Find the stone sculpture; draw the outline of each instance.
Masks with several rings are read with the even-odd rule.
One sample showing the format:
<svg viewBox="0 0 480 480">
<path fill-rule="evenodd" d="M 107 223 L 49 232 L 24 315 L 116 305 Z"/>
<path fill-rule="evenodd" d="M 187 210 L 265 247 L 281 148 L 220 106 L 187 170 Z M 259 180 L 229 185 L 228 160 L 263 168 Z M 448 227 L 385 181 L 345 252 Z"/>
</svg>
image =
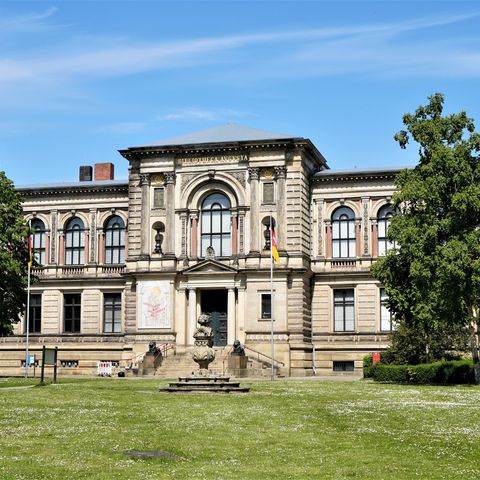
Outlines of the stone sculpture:
<svg viewBox="0 0 480 480">
<path fill-rule="evenodd" d="M 193 359 L 199 366 L 201 375 L 208 373 L 208 366 L 215 358 L 215 352 L 212 348 L 213 344 L 213 338 L 214 334 L 212 329 L 210 326 L 210 314 L 201 313 L 198 318 L 199 327 L 195 331 L 193 337 L 195 337 L 193 354 L 192 355 Z"/>
</svg>

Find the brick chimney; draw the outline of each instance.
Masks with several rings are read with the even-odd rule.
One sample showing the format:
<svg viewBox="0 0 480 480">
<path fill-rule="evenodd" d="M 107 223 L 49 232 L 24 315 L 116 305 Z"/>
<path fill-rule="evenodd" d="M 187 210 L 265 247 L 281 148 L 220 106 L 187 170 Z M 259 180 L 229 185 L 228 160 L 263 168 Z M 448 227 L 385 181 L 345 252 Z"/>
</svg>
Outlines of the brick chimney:
<svg viewBox="0 0 480 480">
<path fill-rule="evenodd" d="M 80 166 L 79 171 L 79 181 L 82 182 L 88 181 L 92 181 L 92 172 L 93 170 L 91 166 Z"/>
<path fill-rule="evenodd" d="M 95 163 L 94 168 L 94 180 L 97 181 L 114 180 L 114 163 Z"/>
</svg>

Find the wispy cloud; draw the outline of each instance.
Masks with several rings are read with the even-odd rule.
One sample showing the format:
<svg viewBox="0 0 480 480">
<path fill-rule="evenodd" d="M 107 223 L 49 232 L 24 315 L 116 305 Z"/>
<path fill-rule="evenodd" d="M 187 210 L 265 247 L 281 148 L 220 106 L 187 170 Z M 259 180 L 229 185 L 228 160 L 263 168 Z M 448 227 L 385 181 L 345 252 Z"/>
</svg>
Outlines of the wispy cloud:
<svg viewBox="0 0 480 480">
<path fill-rule="evenodd" d="M 62 54 L 49 52 L 29 58 L 0 57 L 0 84 L 9 85 L 30 81 L 62 83 L 66 81 L 121 76 L 151 71 L 210 66 L 227 75 L 232 68 L 248 68 L 240 54 L 237 58 L 234 54 L 255 46 L 255 52 L 248 58 L 251 64 L 258 62 L 259 68 L 250 70 L 250 76 L 269 75 L 267 67 L 282 63 L 284 76 L 292 75 L 292 71 L 284 67 L 296 66 L 295 75 L 329 75 L 355 71 L 362 72 L 396 69 L 403 65 L 403 72 L 415 73 L 414 67 L 428 59 L 428 63 L 442 64 L 445 71 L 449 71 L 448 62 L 464 65 L 457 74 L 480 75 L 480 66 L 463 64 L 468 60 L 475 59 L 477 52 L 464 46 L 456 48 L 452 45 L 446 50 L 432 56 L 430 49 L 423 49 L 421 41 L 413 48 L 406 42 L 394 40 L 407 32 L 415 32 L 470 20 L 480 14 L 471 14 L 414 19 L 392 23 L 345 26 L 305 30 L 258 33 L 155 43 L 142 43 L 116 44 L 106 48 L 97 48 L 90 46 L 85 50 L 68 51 Z M 56 9 L 52 8 L 40 14 L 9 20 L 12 25 L 38 21 L 53 15 Z M 283 45 L 284 49 L 271 55 L 268 45 Z M 202 115 L 193 109 L 189 112 L 174 112 L 170 115 Z M 271 74 L 277 76 L 283 73 L 272 67 Z M 312 62 L 322 63 L 321 68 Z"/>
<path fill-rule="evenodd" d="M 192 107 L 187 108 L 177 109 L 171 112 L 164 114 L 159 117 L 160 120 L 165 120 L 169 121 L 176 120 L 197 120 L 216 121 L 249 116 L 248 113 L 230 109 L 203 109 Z"/>
<path fill-rule="evenodd" d="M 4 34 L 10 32 L 19 30 L 23 31 L 27 29 L 38 29 L 43 23 L 43 21 L 54 15 L 59 10 L 55 7 L 51 7 L 44 11 L 12 16 L 3 15 L 0 18 L 0 32 Z"/>
</svg>

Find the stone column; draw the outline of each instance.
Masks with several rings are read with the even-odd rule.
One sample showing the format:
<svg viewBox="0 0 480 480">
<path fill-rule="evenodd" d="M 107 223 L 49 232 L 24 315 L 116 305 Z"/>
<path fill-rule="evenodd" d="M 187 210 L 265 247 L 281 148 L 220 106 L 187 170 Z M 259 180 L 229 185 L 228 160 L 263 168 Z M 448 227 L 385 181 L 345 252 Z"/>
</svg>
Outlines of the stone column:
<svg viewBox="0 0 480 480">
<path fill-rule="evenodd" d="M 245 327 L 246 329 L 245 320 L 245 287 L 241 287 L 237 289 L 238 295 L 238 308 L 236 326 L 236 339 L 240 340 L 241 343 L 245 343 Z"/>
<path fill-rule="evenodd" d="M 167 211 L 165 234 L 165 255 L 174 256 L 175 252 L 175 203 L 174 192 L 175 172 L 164 172 L 164 180 L 166 188 L 166 213 Z"/>
<path fill-rule="evenodd" d="M 238 246 L 237 235 L 238 235 L 237 228 L 237 214 L 238 213 L 234 212 L 231 217 L 231 239 L 232 237 L 231 246 L 231 255 L 235 257 L 238 253 L 238 249 L 237 244 Z"/>
<path fill-rule="evenodd" d="M 259 248 L 258 244 L 259 240 L 259 235 L 258 231 L 259 225 L 259 215 L 258 194 L 259 168 L 249 168 L 251 198 L 250 196 L 250 253 L 254 253 L 259 254 Z"/>
<path fill-rule="evenodd" d="M 318 250 L 317 254 L 320 258 L 325 256 L 324 249 L 324 228 L 323 211 L 324 199 L 317 199 L 317 218 L 318 246 L 317 245 Z"/>
<path fill-rule="evenodd" d="M 235 301 L 235 288 L 228 288 L 228 296 L 227 319 L 227 345 L 233 345 L 234 339 L 235 341 L 236 329 L 235 312 L 236 308 Z"/>
<path fill-rule="evenodd" d="M 287 170 L 285 166 L 274 167 L 277 187 L 276 203 L 277 209 L 277 219 L 275 231 L 278 248 L 279 251 L 286 251 L 286 217 L 285 213 L 286 193 L 285 191 L 286 175 Z"/>
<path fill-rule="evenodd" d="M 63 265 L 65 265 L 65 256 L 64 252 L 65 248 L 65 236 L 63 232 L 60 233 L 59 242 L 59 253 L 58 264 Z"/>
<path fill-rule="evenodd" d="M 149 196 L 150 178 L 150 174 L 140 174 L 141 194 L 141 244 L 140 252 L 142 257 L 148 257 L 150 254 L 149 234 L 150 226 L 150 200 Z"/>
<path fill-rule="evenodd" d="M 360 257 L 361 255 L 361 219 L 356 219 L 355 231 L 356 249 L 356 257 Z"/>
<path fill-rule="evenodd" d="M 195 288 L 189 288 L 188 311 L 188 318 L 187 323 L 185 345 L 193 345 L 194 341 L 193 334 L 195 330 L 197 321 L 197 297 Z"/>
<path fill-rule="evenodd" d="M 89 263 L 89 257 L 90 253 L 89 246 L 89 229 L 85 229 L 84 232 L 84 260 L 83 264 L 85 265 Z"/>
<path fill-rule="evenodd" d="M 89 256 L 89 263 L 98 263 L 98 257 L 96 257 L 95 250 L 96 252 L 97 232 L 96 234 L 97 228 L 96 221 L 97 209 L 90 209 L 90 242 L 86 244 L 86 248 L 90 251 Z"/>
<path fill-rule="evenodd" d="M 179 288 L 176 292 L 177 300 L 175 303 L 175 307 L 174 322 L 173 327 L 176 334 L 176 344 L 182 346 L 187 344 L 186 337 L 186 323 L 188 322 L 188 318 L 186 316 L 186 290 L 183 288 Z"/>
<path fill-rule="evenodd" d="M 50 242 L 50 233 L 48 232 L 46 232 L 45 239 L 45 266 L 47 266 L 50 262 L 49 250 Z"/>
<path fill-rule="evenodd" d="M 50 264 L 60 263 L 60 258 L 57 259 L 56 255 L 57 251 L 56 249 L 57 245 L 57 210 L 51 210 L 51 234 L 50 257 Z"/>
<path fill-rule="evenodd" d="M 372 225 L 372 256 L 377 258 L 378 254 L 378 227 L 376 219 L 371 219 Z"/>
<path fill-rule="evenodd" d="M 100 264 L 104 264 L 105 262 L 105 253 L 104 249 L 105 241 L 105 234 L 103 231 L 99 231 L 98 242 L 98 263 Z"/>
<path fill-rule="evenodd" d="M 198 221 L 197 214 L 191 214 L 191 256 L 195 258 L 198 256 L 197 248 L 198 236 Z"/>
<path fill-rule="evenodd" d="M 362 241 L 362 256 L 369 256 L 370 252 L 369 244 L 370 246 L 369 237 L 370 237 L 369 232 L 370 232 L 369 225 L 369 216 L 368 214 L 370 198 L 368 197 L 362 197 Z"/>
<path fill-rule="evenodd" d="M 326 257 L 328 258 L 332 258 L 333 254 L 332 245 L 332 230 L 331 221 L 329 220 L 325 220 L 326 236 L 326 244 L 327 242 L 326 249 Z"/>
</svg>

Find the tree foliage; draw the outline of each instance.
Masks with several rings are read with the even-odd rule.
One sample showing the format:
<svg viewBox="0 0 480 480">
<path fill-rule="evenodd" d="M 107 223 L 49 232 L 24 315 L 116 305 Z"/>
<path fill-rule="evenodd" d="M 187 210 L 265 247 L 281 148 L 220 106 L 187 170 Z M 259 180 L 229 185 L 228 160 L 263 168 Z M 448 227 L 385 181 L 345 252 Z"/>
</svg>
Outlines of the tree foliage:
<svg viewBox="0 0 480 480">
<path fill-rule="evenodd" d="M 6 177 L 4 172 L 0 172 L 0 335 L 7 335 L 12 333 L 12 324 L 18 322 L 20 315 L 24 313 L 26 303 L 28 248 L 26 240 L 29 232 L 22 215 L 21 197 L 15 189 L 12 182 Z"/>
<path fill-rule="evenodd" d="M 402 121 L 407 128 L 395 134 L 395 140 L 399 142 L 401 148 L 406 148 L 411 138 L 419 145 L 419 162 L 415 168 L 401 171 L 396 180 L 397 193 L 393 197 L 393 206 L 397 212 L 392 219 L 388 234 L 397 247 L 372 267 L 373 275 L 383 283 L 389 298 L 387 304 L 397 320 L 408 328 L 427 334 L 441 330 L 448 332 L 449 327 L 478 328 L 478 317 L 480 294 L 480 135 L 474 131 L 474 122 L 463 112 L 450 115 L 443 115 L 444 96 L 437 93 L 429 98 L 428 105 L 419 107 L 414 114 L 405 114 Z M 472 335 L 473 339 L 478 343 L 478 336 Z"/>
</svg>

